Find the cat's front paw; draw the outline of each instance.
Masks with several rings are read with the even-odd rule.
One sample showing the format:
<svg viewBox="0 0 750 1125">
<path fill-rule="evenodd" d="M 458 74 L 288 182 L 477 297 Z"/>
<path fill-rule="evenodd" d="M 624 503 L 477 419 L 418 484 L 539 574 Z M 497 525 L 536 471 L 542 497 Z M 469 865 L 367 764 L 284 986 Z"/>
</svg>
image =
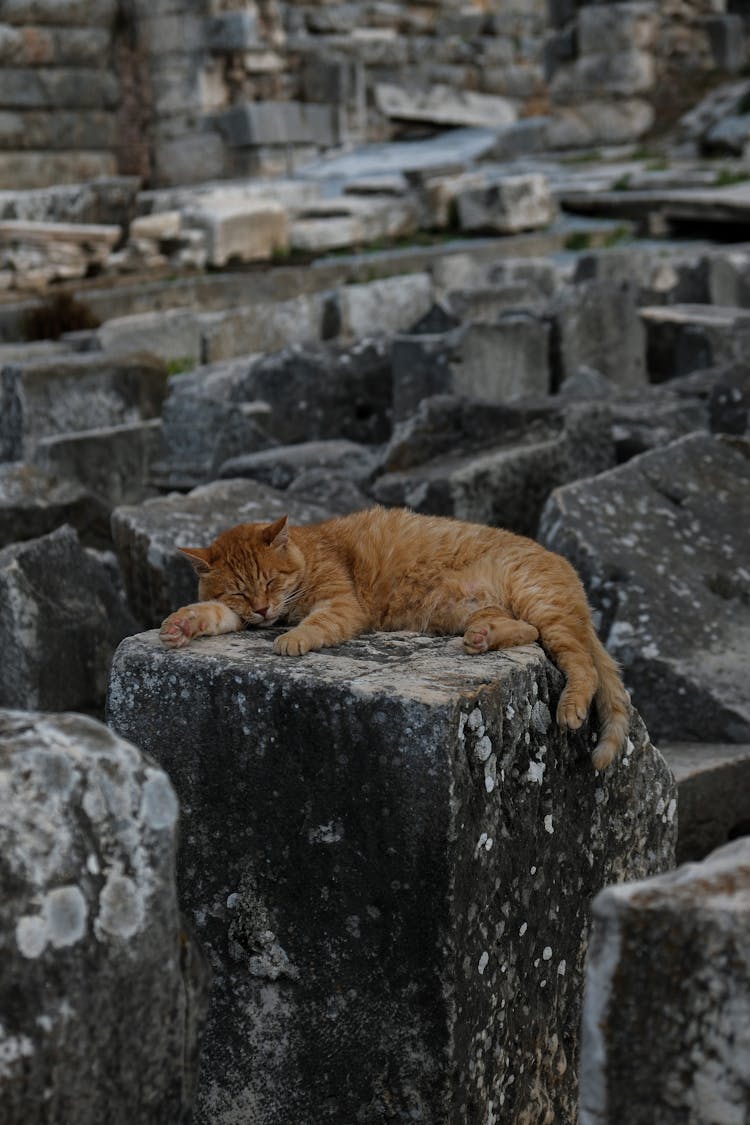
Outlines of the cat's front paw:
<svg viewBox="0 0 750 1125">
<path fill-rule="evenodd" d="M 301 628 L 295 628 L 274 639 L 273 650 L 279 654 L 295 656 L 302 655 L 320 646 L 309 632 Z"/>
<path fill-rule="evenodd" d="M 561 696 L 557 710 L 557 723 L 562 729 L 578 730 L 587 717 L 590 700 L 581 694 L 576 695 L 567 685 Z"/>
<path fill-rule="evenodd" d="M 159 635 L 161 642 L 168 647 L 176 648 L 183 647 L 189 644 L 192 638 L 204 631 L 205 623 L 202 619 L 200 609 L 196 607 L 187 606 L 168 616 L 162 624 Z"/>
</svg>

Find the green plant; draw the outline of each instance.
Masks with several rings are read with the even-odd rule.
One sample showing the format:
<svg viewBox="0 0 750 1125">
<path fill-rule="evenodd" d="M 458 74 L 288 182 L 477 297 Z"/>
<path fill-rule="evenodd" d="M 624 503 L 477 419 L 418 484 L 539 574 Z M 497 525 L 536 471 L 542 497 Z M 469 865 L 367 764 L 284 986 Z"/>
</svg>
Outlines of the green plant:
<svg viewBox="0 0 750 1125">
<path fill-rule="evenodd" d="M 725 187 L 747 181 L 750 176 L 747 172 L 726 168 L 722 168 L 716 173 L 714 181 L 714 186 L 719 187 Z"/>
<path fill-rule="evenodd" d="M 612 185 L 612 190 L 617 191 L 626 191 L 630 190 L 631 182 L 632 178 L 630 173 L 626 173 L 618 178 Z"/>
<path fill-rule="evenodd" d="M 590 232 L 584 231 L 574 231 L 567 235 L 564 242 L 564 248 L 569 251 L 578 252 L 591 248 L 592 244 L 592 236 Z"/>
<path fill-rule="evenodd" d="M 177 375 L 185 373 L 191 370 L 195 367 L 195 361 L 192 357 L 186 356 L 175 358 L 167 360 L 167 369 L 168 375 Z"/>
<path fill-rule="evenodd" d="M 629 240 L 633 236 L 629 227 L 620 225 L 605 234 L 602 243 L 603 247 L 608 248 Z"/>
</svg>

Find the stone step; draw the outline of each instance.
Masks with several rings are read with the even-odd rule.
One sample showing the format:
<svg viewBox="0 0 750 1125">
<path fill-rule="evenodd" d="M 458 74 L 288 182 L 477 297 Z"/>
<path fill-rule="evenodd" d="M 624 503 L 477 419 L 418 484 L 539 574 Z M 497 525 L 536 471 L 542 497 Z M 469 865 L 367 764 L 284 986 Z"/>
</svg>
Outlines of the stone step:
<svg viewBox="0 0 750 1125">
<path fill-rule="evenodd" d="M 113 662 L 108 709 L 111 728 L 157 758 L 176 788 L 182 811 L 178 881 L 181 900 L 215 966 L 212 1002 L 203 1048 L 195 1125 L 229 1125 L 243 1104 L 265 1125 L 419 1117 L 433 1125 L 461 1125 L 490 1120 L 575 1119 L 583 954 L 587 940 L 590 897 L 608 882 L 667 870 L 673 859 L 675 793 L 671 775 L 634 714 L 627 752 L 617 764 L 598 776 L 589 764 L 590 728 L 567 739 L 552 721 L 562 678 L 536 645 L 472 658 L 461 653 L 454 639 L 378 633 L 297 660 L 272 653 L 273 629 L 202 640 L 181 651 L 167 651 L 152 632 L 125 640 Z"/>
<path fill-rule="evenodd" d="M 651 382 L 659 382 L 695 371 L 745 359 L 750 338 L 750 309 L 706 304 L 676 304 L 640 308 L 640 316 L 646 331 L 646 362 Z"/>
<path fill-rule="evenodd" d="M 750 841 L 743 839 L 722 847 L 700 863 L 686 865 L 664 875 L 604 891 L 594 900 L 594 924 L 587 968 L 581 1058 L 581 1125 L 616 1125 L 636 1121 L 641 1125 L 680 1125 L 686 1121 L 741 1122 L 747 1102 L 747 1029 L 750 1022 L 750 967 L 747 949 L 747 933 L 750 922 Z"/>
<path fill-rule="evenodd" d="M 678 786 L 679 818 L 676 856 L 679 863 L 703 860 L 712 851 L 734 838 L 750 834 L 750 744 L 666 742 L 658 746 L 674 775 Z"/>
</svg>

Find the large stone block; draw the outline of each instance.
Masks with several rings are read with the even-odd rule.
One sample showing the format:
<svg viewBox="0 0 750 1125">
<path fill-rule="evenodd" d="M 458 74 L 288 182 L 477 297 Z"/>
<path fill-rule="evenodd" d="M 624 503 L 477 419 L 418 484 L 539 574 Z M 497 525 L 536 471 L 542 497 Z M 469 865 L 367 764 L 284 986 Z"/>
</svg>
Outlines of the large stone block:
<svg viewBox="0 0 750 1125">
<path fill-rule="evenodd" d="M 429 310 L 433 300 L 433 291 L 431 279 L 425 272 L 390 277 L 365 283 L 345 285 L 337 292 L 341 316 L 341 333 L 345 338 L 360 339 L 377 334 L 384 335 L 407 330 Z"/>
<path fill-rule="evenodd" d="M 511 234 L 548 226 L 557 215 L 557 205 L 551 193 L 547 179 L 544 175 L 537 173 L 522 175 L 502 176 L 484 186 L 459 190 L 455 199 L 459 224 L 462 230 L 469 231 L 489 230 L 504 234 Z"/>
<path fill-rule="evenodd" d="M 64 526 L 48 535 L 0 549 L 0 650 L 4 653 L 0 675 L 0 706 L 28 709 L 98 711 L 102 708 L 112 652 L 123 637 L 136 631 L 137 623 L 125 608 L 105 566 L 83 549 L 73 528 Z"/>
<path fill-rule="evenodd" d="M 182 928 L 176 899 L 175 860 L 178 808 L 174 791 L 163 771 L 99 723 L 82 715 L 3 711 L 0 715 L 0 1007 L 2 1011 L 0 1113 L 4 1125 L 56 1125 L 64 1121 L 84 1125 L 162 1125 L 189 1120 L 197 1067 L 198 1031 L 206 1007 L 207 973 L 195 944 Z"/>
<path fill-rule="evenodd" d="M 39 68 L 5 68 L 0 69 L 0 104 L 8 108 L 53 110 L 62 109 L 116 109 L 119 96 L 119 88 L 115 74 L 91 68 L 61 67 Z"/>
<path fill-rule="evenodd" d="M 70 524 L 88 545 L 105 544 L 109 541 L 109 510 L 105 504 L 79 483 L 51 475 L 35 465 L 17 461 L 0 464 L 0 547 L 48 534 L 64 523 Z"/>
<path fill-rule="evenodd" d="M 183 811 L 178 881 L 182 905 L 196 924 L 216 974 L 203 1053 L 196 1125 L 230 1125 L 242 1111 L 260 1125 L 417 1119 L 435 1125 L 575 1120 L 583 960 L 587 941 L 589 899 L 606 883 L 664 870 L 672 864 L 674 788 L 670 774 L 634 714 L 626 755 L 601 776 L 591 771 L 587 732 L 566 739 L 552 721 L 562 679 L 537 646 L 467 658 L 450 639 L 379 633 L 296 661 L 273 655 L 271 630 L 207 639 L 178 652 L 164 650 L 154 632 L 127 640 L 116 655 L 109 694 L 109 723 L 157 758 L 174 783 Z"/>
<path fill-rule="evenodd" d="M 16 190 L 21 186 L 27 189 L 38 189 L 52 185 L 69 184 L 79 184 L 83 181 L 115 177 L 117 170 L 117 161 L 114 152 L 80 151 L 51 152 L 46 151 L 0 153 L 0 189 Z"/>
<path fill-rule="evenodd" d="M 418 408 L 421 399 L 437 394 L 450 393 L 500 403 L 528 395 L 548 393 L 550 386 L 549 355 L 549 325 L 539 317 L 527 312 L 505 312 L 493 323 L 474 323 L 443 333 L 395 336 L 392 347 L 394 414 L 397 421 L 405 418 Z"/>
<path fill-rule="evenodd" d="M 6 365 L 0 373 L 0 457 L 7 460 L 30 459 L 40 438 L 83 429 L 90 429 L 140 421 L 158 415 L 165 395 L 167 372 L 165 364 L 151 355 L 132 353 L 113 357 L 94 352 L 64 355 L 38 360 L 22 365 Z"/>
<path fill-rule="evenodd" d="M 687 865 L 655 878 L 605 890 L 594 902 L 594 925 L 587 970 L 583 1028 L 580 1125 L 619 1125 L 627 1121 L 643 1125 L 681 1125 L 685 1122 L 739 1123 L 746 1118 L 748 1099 L 748 1027 L 750 1023 L 750 958 L 746 936 L 750 919 L 750 844 L 745 838 L 721 848 L 702 863 Z"/>
<path fill-rule="evenodd" d="M 176 547 L 206 545 L 223 531 L 239 523 L 276 519 L 287 513 L 293 522 L 302 523 L 325 519 L 332 515 L 329 511 L 300 497 L 295 498 L 252 480 L 235 479 L 198 487 L 186 495 L 173 494 L 148 500 L 141 504 L 117 507 L 112 514 L 112 533 L 130 605 L 135 615 L 146 625 L 157 625 L 178 606 L 195 601 L 197 592 L 195 572 Z"/>
<path fill-rule="evenodd" d="M 553 378 L 558 385 L 582 366 L 591 367 L 611 379 L 614 385 L 622 389 L 637 386 L 646 382 L 646 336 L 637 305 L 638 290 L 634 283 L 627 281 L 618 282 L 602 280 L 581 283 L 562 292 L 551 302 L 548 311 L 552 327 L 553 353 Z"/>
<path fill-rule="evenodd" d="M 702 860 L 714 850 L 732 839 L 746 835 L 750 822 L 750 744 L 662 743 L 660 748 L 677 781 L 679 814 L 676 858 L 678 863 Z"/>
<path fill-rule="evenodd" d="M 750 314 L 747 309 L 707 305 L 673 305 L 665 307 L 647 307 L 640 310 L 646 333 L 646 356 L 649 378 L 655 383 L 705 368 L 746 358 L 750 337 Z"/>
<path fill-rule="evenodd" d="M 655 737 L 681 741 L 750 742 L 750 707 L 746 670 L 750 646 L 750 454 L 747 440 L 694 433 L 665 447 L 644 453 L 622 466 L 591 479 L 564 486 L 553 493 L 542 516 L 540 537 L 546 546 L 566 556 L 577 567 L 599 617 L 599 633 L 624 670 L 625 681 Z"/>
<path fill-rule="evenodd" d="M 313 469 L 342 474 L 354 482 L 363 483 L 373 472 L 375 461 L 375 454 L 371 448 L 343 439 L 301 442 L 232 458 L 220 467 L 220 476 L 224 478 L 248 477 L 258 480 L 274 488 L 285 489 L 301 474 Z"/>
<path fill-rule="evenodd" d="M 423 121 L 442 125 L 483 127 L 495 129 L 512 124 L 517 118 L 517 109 L 511 99 L 464 90 L 458 90 L 445 85 L 435 85 L 421 91 L 412 91 L 390 83 L 377 83 L 374 91 L 376 107 L 388 118 L 413 121 Z"/>
<path fill-rule="evenodd" d="M 202 357 L 202 342 L 204 329 L 217 318 L 218 314 L 200 313 L 193 309 L 176 308 L 148 312 L 134 313 L 112 318 L 104 323 L 96 332 L 96 341 L 103 350 L 113 355 L 131 352 L 136 348 L 162 360 L 174 360 L 200 362 Z"/>
<path fill-rule="evenodd" d="M 247 199 L 240 204 L 229 201 L 223 206 L 191 210 L 184 214 L 183 222 L 206 232 L 208 261 L 211 266 L 225 266 L 230 260 L 247 261 L 269 259 L 277 252 L 286 250 L 289 242 L 288 220 L 286 208 L 282 204 L 269 199 Z"/>
<path fill-rule="evenodd" d="M 535 536 L 542 507 L 553 489 L 565 482 L 596 474 L 615 463 L 608 410 L 595 406 L 572 407 L 565 417 L 552 417 L 529 424 L 525 432 L 513 431 L 502 438 L 498 432 L 488 449 L 468 454 L 463 450 L 458 424 L 454 433 L 454 451 L 406 471 L 387 473 L 377 479 L 371 489 L 376 500 L 390 506 L 406 506 L 426 514 L 450 516 L 471 521 L 505 527 L 518 533 Z M 489 404 L 475 404 L 477 410 L 490 409 Z"/>
<path fill-rule="evenodd" d="M 310 104 L 292 101 L 286 102 L 247 102 L 229 109 L 217 118 L 217 125 L 229 146 L 239 148 L 250 146 L 284 146 L 288 144 L 312 144 L 323 147 L 330 147 L 338 143 L 338 119 L 334 106 Z"/>
<path fill-rule="evenodd" d="M 113 24 L 117 11 L 117 0 L 3 0 L 2 15 L 3 21 L 11 24 L 32 25 L 40 24 L 44 25 L 81 27 L 100 26 L 109 27 Z"/>
<path fill-rule="evenodd" d="M 34 454 L 35 462 L 54 476 L 84 486 L 92 494 L 110 506 L 128 503 L 136 503 L 154 493 L 150 483 L 150 467 L 161 451 L 161 423 L 158 418 L 149 421 L 70 433 L 40 439 Z"/>
</svg>

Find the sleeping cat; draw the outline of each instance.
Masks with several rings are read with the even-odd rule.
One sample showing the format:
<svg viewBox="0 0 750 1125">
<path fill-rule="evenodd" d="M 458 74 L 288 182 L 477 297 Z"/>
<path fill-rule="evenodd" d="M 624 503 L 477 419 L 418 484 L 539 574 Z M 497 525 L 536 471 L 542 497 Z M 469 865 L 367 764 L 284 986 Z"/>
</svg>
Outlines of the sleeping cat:
<svg viewBox="0 0 750 1125">
<path fill-rule="evenodd" d="M 223 533 L 207 548 L 180 548 L 198 572 L 200 602 L 178 610 L 165 619 L 159 634 L 164 645 L 181 648 L 194 638 L 283 623 L 292 627 L 273 641 L 276 652 L 293 656 L 340 643 L 369 630 L 409 630 L 433 634 L 461 635 L 468 655 L 540 641 L 568 678 L 556 711 L 559 726 L 577 730 L 595 698 L 601 729 L 592 764 L 603 770 L 621 750 L 629 727 L 629 700 L 615 663 L 596 636 L 583 587 L 569 562 L 531 540 L 504 530 L 397 509 L 373 508 L 312 525 L 289 528 L 286 516 L 272 524 L 242 524 Z"/>
</svg>

